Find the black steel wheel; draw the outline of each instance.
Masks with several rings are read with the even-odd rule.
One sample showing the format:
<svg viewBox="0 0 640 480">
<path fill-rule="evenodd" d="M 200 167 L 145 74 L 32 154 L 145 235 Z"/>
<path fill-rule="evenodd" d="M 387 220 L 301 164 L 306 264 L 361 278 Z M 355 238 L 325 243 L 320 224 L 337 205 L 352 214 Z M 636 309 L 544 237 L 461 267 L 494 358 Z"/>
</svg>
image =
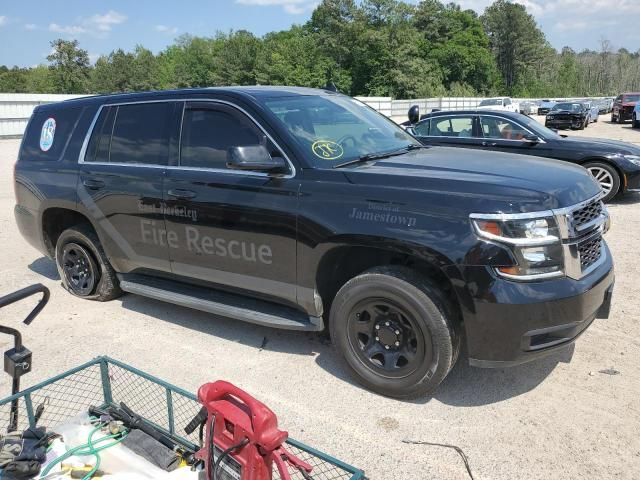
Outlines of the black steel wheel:
<svg viewBox="0 0 640 480">
<path fill-rule="evenodd" d="M 81 296 L 86 296 L 91 294 L 94 290 L 97 282 L 99 278 L 96 264 L 87 249 L 76 243 L 68 243 L 63 247 L 61 263 L 67 284 L 76 295 Z"/>
<path fill-rule="evenodd" d="M 364 364 L 376 371 L 381 375 L 391 378 L 402 378 L 414 372 L 420 364 L 431 363 L 433 354 L 431 346 L 431 337 L 428 331 L 421 330 L 417 324 L 415 317 L 417 313 L 406 307 L 383 298 L 374 298 L 364 300 L 355 306 L 348 317 L 348 338 L 349 344 L 353 351 Z"/>
<path fill-rule="evenodd" d="M 68 291 L 77 296 L 98 301 L 106 301 L 116 298 L 122 294 L 116 274 L 108 259 L 96 234 L 92 227 L 87 224 L 80 224 L 64 230 L 57 239 L 55 257 L 58 269 L 63 285 Z"/>
<path fill-rule="evenodd" d="M 353 278 L 343 285 L 334 298 L 331 308 L 329 322 L 330 333 L 334 346 L 355 378 L 367 388 L 383 395 L 403 399 L 414 398 L 432 393 L 447 375 L 457 360 L 460 344 L 456 311 L 444 293 L 428 279 L 410 268 L 398 266 L 386 266 L 373 268 Z"/>
</svg>

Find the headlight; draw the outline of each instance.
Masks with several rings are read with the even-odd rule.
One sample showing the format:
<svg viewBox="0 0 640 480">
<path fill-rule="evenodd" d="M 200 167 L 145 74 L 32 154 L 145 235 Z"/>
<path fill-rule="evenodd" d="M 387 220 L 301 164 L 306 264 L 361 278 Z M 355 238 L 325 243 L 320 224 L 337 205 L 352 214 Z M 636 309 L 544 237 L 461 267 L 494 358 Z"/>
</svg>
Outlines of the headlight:
<svg viewBox="0 0 640 480">
<path fill-rule="evenodd" d="M 506 245 L 510 248 L 516 261 L 516 265 L 496 268 L 497 273 L 504 277 L 522 281 L 558 277 L 564 275 L 563 266 L 563 251 L 558 227 L 552 214 L 542 215 L 537 218 L 522 218 L 518 215 L 494 215 L 472 214 L 471 219 L 474 230 L 479 237 Z"/>
<path fill-rule="evenodd" d="M 630 154 L 632 155 L 623 155 L 623 159 L 624 158 L 629 161 L 638 166 L 640 166 L 640 155 L 634 155 Z"/>
<path fill-rule="evenodd" d="M 554 119 L 554 116 L 552 115 L 547 115 L 547 119 L 552 120 Z"/>
</svg>

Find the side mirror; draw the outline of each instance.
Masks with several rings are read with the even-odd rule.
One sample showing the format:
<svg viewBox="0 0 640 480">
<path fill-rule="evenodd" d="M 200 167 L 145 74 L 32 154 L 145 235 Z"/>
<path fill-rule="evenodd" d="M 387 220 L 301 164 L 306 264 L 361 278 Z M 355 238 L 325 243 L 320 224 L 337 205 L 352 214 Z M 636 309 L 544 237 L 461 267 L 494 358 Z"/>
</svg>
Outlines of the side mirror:
<svg viewBox="0 0 640 480">
<path fill-rule="evenodd" d="M 411 125 L 418 123 L 420 119 L 420 115 L 419 106 L 417 105 L 412 105 L 408 111 L 408 118 Z"/>
<path fill-rule="evenodd" d="M 532 134 L 528 134 L 523 137 L 523 140 L 529 143 L 534 144 L 540 143 L 540 138 L 536 135 Z"/>
<path fill-rule="evenodd" d="M 240 170 L 256 171 L 274 173 L 283 173 L 287 171 L 287 166 L 285 160 L 281 157 L 272 157 L 267 149 L 264 145 L 252 145 L 250 146 L 240 146 L 228 148 L 227 156 L 227 168 L 231 169 Z"/>
</svg>

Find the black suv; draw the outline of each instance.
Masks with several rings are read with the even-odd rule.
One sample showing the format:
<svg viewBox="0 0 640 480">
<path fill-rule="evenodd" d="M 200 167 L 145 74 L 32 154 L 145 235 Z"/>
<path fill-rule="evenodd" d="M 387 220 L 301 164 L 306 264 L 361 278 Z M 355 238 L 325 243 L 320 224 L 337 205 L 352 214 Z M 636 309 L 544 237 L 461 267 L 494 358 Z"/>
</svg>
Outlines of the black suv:
<svg viewBox="0 0 640 480">
<path fill-rule="evenodd" d="M 28 125 L 15 169 L 16 219 L 23 236 L 44 254 L 55 259 L 65 288 L 74 295 L 100 301 L 111 300 L 126 291 L 262 325 L 306 331 L 328 331 L 351 372 L 367 387 L 386 395 L 405 398 L 432 392 L 454 366 L 464 338 L 471 365 L 497 367 L 529 361 L 570 344 L 597 317 L 607 317 L 614 279 L 612 258 L 603 237 L 609 222 L 599 186 L 582 167 L 548 160 L 446 148 L 426 148 L 390 120 L 354 99 L 331 92 L 299 88 L 237 87 L 91 97 L 37 107 Z"/>
</svg>

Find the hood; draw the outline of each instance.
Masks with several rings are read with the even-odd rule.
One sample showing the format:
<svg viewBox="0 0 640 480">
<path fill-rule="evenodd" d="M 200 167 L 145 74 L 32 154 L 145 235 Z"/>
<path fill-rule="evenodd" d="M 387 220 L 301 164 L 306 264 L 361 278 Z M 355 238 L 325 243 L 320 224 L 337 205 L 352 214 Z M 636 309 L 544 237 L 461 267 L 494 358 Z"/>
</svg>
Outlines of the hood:
<svg viewBox="0 0 640 480">
<path fill-rule="evenodd" d="M 640 155 L 640 146 L 616 140 L 595 138 L 563 137 L 562 142 L 569 142 L 571 147 L 571 148 L 588 150 L 599 153 L 610 154 L 631 154 Z"/>
<path fill-rule="evenodd" d="M 637 103 L 637 102 L 633 101 L 635 102 L 623 102 L 622 105 L 624 107 L 635 107 Z"/>
<path fill-rule="evenodd" d="M 557 115 L 561 114 L 566 115 L 578 115 L 576 116 L 582 115 L 587 113 L 587 111 L 581 111 L 561 110 L 551 110 L 548 115 Z"/>
<path fill-rule="evenodd" d="M 381 188 L 418 189 L 433 193 L 435 202 L 447 202 L 447 195 L 466 199 L 472 211 L 497 211 L 506 213 L 525 212 L 566 207 L 591 198 L 600 192 L 600 188 L 587 171 L 581 167 L 565 162 L 536 157 L 458 148 L 432 147 L 377 161 L 372 164 L 362 164 L 342 169 L 349 180 L 356 184 L 379 184 Z"/>
</svg>

